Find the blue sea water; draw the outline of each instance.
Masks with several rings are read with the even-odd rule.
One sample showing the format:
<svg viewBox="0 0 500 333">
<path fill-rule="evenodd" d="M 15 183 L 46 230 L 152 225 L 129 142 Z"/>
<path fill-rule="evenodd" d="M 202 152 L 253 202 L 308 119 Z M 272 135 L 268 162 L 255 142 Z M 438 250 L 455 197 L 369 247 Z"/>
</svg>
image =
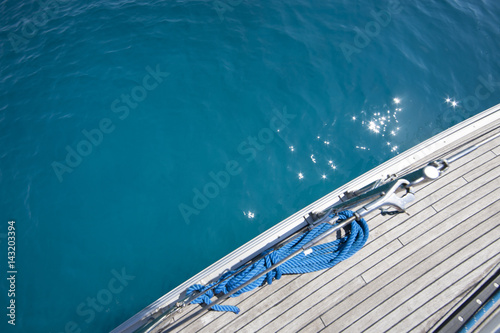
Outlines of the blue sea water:
<svg viewBox="0 0 500 333">
<path fill-rule="evenodd" d="M 462 120 L 500 102 L 500 29 L 498 23 L 499 1 L 446 0 L 417 3 L 406 1 L 241 1 L 237 0 L 195 1 L 100 1 L 80 2 L 68 0 L 23 1 L 8 0 L 0 2 L 0 268 L 1 332 L 107 332 L 182 282 L 252 238 L 308 204 L 382 162 Z M 8 230 L 8 221 L 15 220 L 15 295 L 9 296 Z M 8 323 L 9 303 L 15 299 L 15 326 Z"/>
</svg>

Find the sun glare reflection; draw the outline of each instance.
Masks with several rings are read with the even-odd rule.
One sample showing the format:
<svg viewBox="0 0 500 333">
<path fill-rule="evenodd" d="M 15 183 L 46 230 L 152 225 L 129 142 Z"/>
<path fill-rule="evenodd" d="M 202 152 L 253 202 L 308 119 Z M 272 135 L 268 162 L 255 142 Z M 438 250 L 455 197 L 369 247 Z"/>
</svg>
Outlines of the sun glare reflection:
<svg viewBox="0 0 500 333">
<path fill-rule="evenodd" d="M 315 133 L 310 137 L 311 141 L 305 146 L 297 143 L 297 152 L 292 144 L 287 146 L 291 153 L 290 158 L 300 163 L 295 165 L 292 169 L 301 183 L 324 181 L 325 185 L 337 178 L 342 171 L 343 165 L 336 165 L 334 159 L 338 157 L 338 151 L 342 152 L 346 149 L 353 149 L 344 146 L 352 142 L 350 147 L 354 146 L 355 150 L 363 151 L 368 157 L 374 154 L 399 154 L 398 138 L 400 127 L 398 118 L 403 111 L 404 107 L 403 99 L 394 97 L 382 105 L 370 106 L 366 109 L 346 114 L 344 119 L 351 123 L 349 131 L 352 135 L 348 141 L 336 136 L 332 128 L 335 122 L 319 124 L 324 128 Z M 447 98 L 450 106 L 456 103 L 452 98 Z M 363 130 L 369 133 L 358 133 Z M 307 180 L 305 174 L 309 175 Z M 252 212 L 248 211 L 248 216 Z"/>
<path fill-rule="evenodd" d="M 250 219 L 253 219 L 255 216 L 255 214 L 249 210 L 247 213 L 247 211 L 243 211 L 243 214 Z"/>
<path fill-rule="evenodd" d="M 456 108 L 459 104 L 456 100 L 449 97 L 448 96 L 445 100 L 445 102 L 454 108 Z"/>
<path fill-rule="evenodd" d="M 392 101 L 395 105 L 392 107 L 387 108 L 387 104 L 381 108 L 373 107 L 369 110 L 363 110 L 358 114 L 349 116 L 353 119 L 359 120 L 359 123 L 371 133 L 377 136 L 384 137 L 396 137 L 401 129 L 397 126 L 399 123 L 398 116 L 403 110 L 402 103 L 402 99 L 398 97 L 394 97 Z M 398 146 L 388 141 L 383 141 L 382 145 L 388 148 L 391 153 L 398 153 Z M 356 145 L 355 148 L 361 150 L 370 150 L 370 146 L 366 146 L 367 143 L 371 145 L 371 142 L 360 142 L 361 144 Z M 450 99 L 450 103 L 455 102 Z"/>
</svg>

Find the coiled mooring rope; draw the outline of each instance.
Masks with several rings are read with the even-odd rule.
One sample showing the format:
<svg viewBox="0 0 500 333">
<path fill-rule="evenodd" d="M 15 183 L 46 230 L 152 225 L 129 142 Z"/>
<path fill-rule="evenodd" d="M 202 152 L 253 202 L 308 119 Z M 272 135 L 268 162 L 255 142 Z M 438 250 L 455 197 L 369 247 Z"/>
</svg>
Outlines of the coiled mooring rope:
<svg viewBox="0 0 500 333">
<path fill-rule="evenodd" d="M 364 246 L 369 236 L 369 229 L 365 219 L 351 223 L 346 229 L 347 235 L 332 242 L 317 245 L 312 247 L 313 252 L 306 255 L 302 252 L 286 262 L 278 266 L 252 283 L 231 295 L 231 297 L 236 297 L 243 293 L 254 289 L 265 284 L 271 284 L 274 279 L 280 279 L 283 274 L 299 274 L 317 271 L 329 268 L 350 257 Z M 188 296 L 196 291 L 201 292 L 208 290 L 189 304 L 210 304 L 212 297 L 217 294 L 226 294 L 242 285 L 253 277 L 257 275 L 301 248 L 306 244 L 334 226 L 328 223 L 324 223 L 319 226 L 297 238 L 275 251 L 267 250 L 269 254 L 249 266 L 229 279 L 236 271 L 229 271 L 222 275 L 219 280 L 206 286 L 198 284 L 191 286 L 187 291 Z M 237 306 L 216 304 L 210 308 L 216 311 L 231 311 L 238 314 L 240 310 Z M 337 223 L 353 216 L 353 211 L 344 211 L 339 213 Z M 217 285 L 214 289 L 209 289 L 215 285 Z"/>
</svg>

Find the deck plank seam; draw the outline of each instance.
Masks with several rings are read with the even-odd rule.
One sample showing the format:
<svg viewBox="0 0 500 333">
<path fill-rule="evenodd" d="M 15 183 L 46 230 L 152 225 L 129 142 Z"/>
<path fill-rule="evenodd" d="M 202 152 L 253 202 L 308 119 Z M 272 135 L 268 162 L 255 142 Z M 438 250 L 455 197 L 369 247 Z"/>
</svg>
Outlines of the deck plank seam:
<svg viewBox="0 0 500 333">
<path fill-rule="evenodd" d="M 320 320 L 323 325 L 324 328 L 326 328 L 326 325 L 321 317 L 319 317 Z"/>
<path fill-rule="evenodd" d="M 360 274 L 359 277 L 361 277 L 361 278 L 365 284 L 368 284 L 369 282 L 365 280 L 364 276 L 362 275 L 364 274 Z"/>
<path fill-rule="evenodd" d="M 401 244 L 401 248 L 405 247 L 405 243 L 404 245 L 403 242 L 400 242 L 402 241 L 398 238 L 400 237 L 396 238 L 399 243 Z"/>
</svg>

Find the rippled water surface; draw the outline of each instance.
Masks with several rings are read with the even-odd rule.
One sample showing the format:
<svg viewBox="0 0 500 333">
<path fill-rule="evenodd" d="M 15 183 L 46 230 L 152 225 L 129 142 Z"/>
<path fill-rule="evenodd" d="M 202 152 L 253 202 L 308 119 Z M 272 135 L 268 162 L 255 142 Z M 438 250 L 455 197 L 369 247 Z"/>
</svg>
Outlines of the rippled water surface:
<svg viewBox="0 0 500 333">
<path fill-rule="evenodd" d="M 0 245 L 2 332 L 102 332 L 110 330 L 203 268 L 308 204 L 382 162 L 462 120 L 500 102 L 499 1 L 434 1 L 418 4 L 408 1 L 110 1 L 77 2 L 68 0 L 28 1 L 9 0 L 0 2 Z M 16 220 L 15 297 L 9 297 L 7 236 L 8 220 Z M 11 298 L 16 300 L 15 327 L 7 323 L 6 309 Z"/>
</svg>

